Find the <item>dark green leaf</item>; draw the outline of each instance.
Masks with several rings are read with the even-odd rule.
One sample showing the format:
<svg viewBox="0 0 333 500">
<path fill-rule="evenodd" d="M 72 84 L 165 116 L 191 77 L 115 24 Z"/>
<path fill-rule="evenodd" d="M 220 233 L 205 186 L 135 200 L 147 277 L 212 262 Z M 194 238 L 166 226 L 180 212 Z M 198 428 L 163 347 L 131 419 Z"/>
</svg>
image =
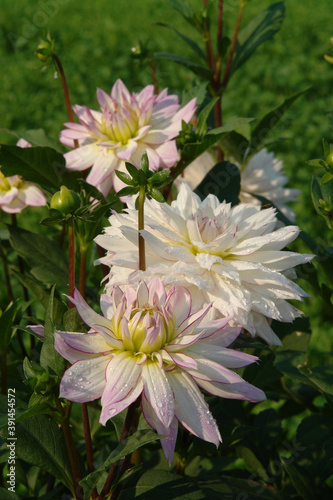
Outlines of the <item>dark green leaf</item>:
<svg viewBox="0 0 333 500">
<path fill-rule="evenodd" d="M 66 311 L 63 317 L 63 321 L 64 331 L 71 332 L 81 332 L 85 333 L 87 332 L 87 328 L 85 324 L 80 317 L 76 309 L 77 308 L 71 308 Z"/>
<path fill-rule="evenodd" d="M 0 495 L 2 500 L 22 500 L 22 497 L 19 496 L 13 492 L 7 489 L 0 487 Z"/>
<path fill-rule="evenodd" d="M 165 203 L 165 200 L 162 194 L 159 190 L 159 189 L 152 187 L 153 188 L 149 189 L 149 195 L 153 198 L 160 203 Z"/>
<path fill-rule="evenodd" d="M 17 422 L 15 431 L 17 440 L 15 442 L 16 446 L 15 448 L 16 456 L 21 459 L 30 464 L 35 465 L 48 472 L 62 482 L 71 489 L 71 475 L 68 455 L 61 429 L 54 420 L 43 415 L 39 415 L 30 418 L 22 422 Z M 3 428 L 0 432 L 2 438 L 7 438 L 7 430 Z"/>
<path fill-rule="evenodd" d="M 127 174 L 118 170 L 115 170 L 115 173 L 118 178 L 125 184 L 132 186 L 135 186 L 137 183 Z"/>
<path fill-rule="evenodd" d="M 138 180 L 138 171 L 137 167 L 136 167 L 130 163 L 129 162 L 125 162 L 125 165 L 127 170 L 133 179 L 136 181 Z"/>
<path fill-rule="evenodd" d="M 315 160 L 310 160 L 305 163 L 307 164 L 314 167 L 324 167 L 325 169 L 326 163 L 324 160 L 320 159 L 313 159 Z"/>
<path fill-rule="evenodd" d="M 216 103 L 219 99 L 220 98 L 216 98 L 211 100 L 207 106 L 201 111 L 198 117 L 198 119 L 196 127 L 196 131 L 199 136 L 204 135 L 207 129 L 207 120 Z"/>
<path fill-rule="evenodd" d="M 21 148 L 16 146 L 0 145 L 0 163 L 2 166 L 2 171 L 6 176 L 15 175 L 21 175 L 24 180 L 39 184 L 42 188 L 52 191 L 57 191 L 61 185 L 66 185 L 69 187 L 76 186 L 75 178 L 77 177 L 77 173 L 70 173 L 66 168 L 65 157 L 53 149 L 46 147 Z"/>
<path fill-rule="evenodd" d="M 264 10 L 245 27 L 240 32 L 238 38 L 238 42 L 231 68 L 231 74 L 232 74 L 245 63 L 257 48 L 263 43 L 272 38 L 279 30 L 284 19 L 285 11 L 284 2 L 277 2 Z"/>
<path fill-rule="evenodd" d="M 289 476 L 294 486 L 302 499 L 303 500 L 313 500 L 316 496 L 315 492 L 312 485 L 307 471 L 299 465 L 295 463 L 291 464 L 285 463 L 284 468 Z"/>
<path fill-rule="evenodd" d="M 85 493 L 85 498 L 90 498 L 89 496 L 91 492 L 104 472 L 109 469 L 112 464 L 122 459 L 126 456 L 132 454 L 135 450 L 144 445 L 155 441 L 161 437 L 152 430 L 139 430 L 121 442 L 112 452 L 101 467 L 84 478 L 80 483 L 84 489 Z"/>
<path fill-rule="evenodd" d="M 214 73 L 211 69 L 206 66 L 204 66 L 181 56 L 175 54 L 164 52 L 159 52 L 154 54 L 154 59 L 163 59 L 170 60 L 187 68 L 194 72 L 196 74 L 202 77 L 210 80 L 213 77 Z"/>
<path fill-rule="evenodd" d="M 238 163 L 243 164 L 244 160 L 244 156 L 247 150 L 249 145 L 249 141 L 244 136 L 234 131 L 229 133 L 218 142 L 223 151 L 226 151 L 230 157 L 234 158 Z"/>
<path fill-rule="evenodd" d="M 1 313 L 0 320 L 0 350 L 6 350 L 11 340 L 12 335 L 15 322 L 15 318 L 19 310 L 22 305 L 21 299 L 17 299 L 17 300 L 9 305 L 6 310 Z"/>
<path fill-rule="evenodd" d="M 192 4 L 187 0 L 167 0 L 170 5 L 178 12 L 180 13 L 189 24 L 196 28 L 198 28 L 198 23 L 196 14 L 193 9 Z"/>
<path fill-rule="evenodd" d="M 333 174 L 329 172 L 328 172 L 322 177 L 321 182 L 323 184 L 325 184 L 333 179 Z"/>
<path fill-rule="evenodd" d="M 199 195 L 203 201 L 203 199 L 210 194 L 217 196 L 220 201 L 230 202 L 234 205 L 238 204 L 239 200 L 238 196 L 240 191 L 240 172 L 237 166 L 227 161 L 223 161 L 218 163 L 211 169 L 203 180 L 195 190 L 195 193 Z"/>
<path fill-rule="evenodd" d="M 63 153 L 63 149 L 62 145 L 59 141 L 47 136 L 44 129 L 33 129 L 25 131 L 15 131 L 4 129 L 0 129 L 0 131 L 14 136 L 18 139 L 24 139 L 28 142 L 33 146 L 44 147 L 49 147 L 59 152 L 59 153 Z"/>
<path fill-rule="evenodd" d="M 138 193 L 139 191 L 139 187 L 133 187 L 129 186 L 124 188 L 117 192 L 119 197 L 127 196 L 131 196 Z"/>
<path fill-rule="evenodd" d="M 10 235 L 10 241 L 13 248 L 28 264 L 31 269 L 31 274 L 40 281 L 45 284 L 55 284 L 63 288 L 67 287 L 68 280 L 67 265 L 66 260 L 59 246 L 56 242 L 49 240 L 46 236 L 30 232 L 15 226 L 7 225 Z"/>
<path fill-rule="evenodd" d="M 106 202 L 106 200 L 103 194 L 94 186 L 90 184 L 83 179 L 78 179 L 78 182 L 81 188 L 83 188 L 86 193 L 90 196 L 96 200 L 100 200 L 104 205 Z"/>
<path fill-rule="evenodd" d="M 330 153 L 331 150 L 330 145 L 325 139 L 322 139 L 322 143 L 324 152 L 324 156 L 327 157 Z"/>
<path fill-rule="evenodd" d="M 63 374 L 65 370 L 66 366 L 66 362 L 64 358 L 55 350 L 54 345 L 54 331 L 55 327 L 54 323 L 52 319 L 54 316 L 54 293 L 55 287 L 52 287 L 48 306 L 46 310 L 44 333 L 44 342 L 41 350 L 40 359 L 40 363 L 43 368 L 48 371 L 52 374 L 57 374 L 60 378 Z"/>
<path fill-rule="evenodd" d="M 287 99 L 279 106 L 264 116 L 259 123 L 255 128 L 252 133 L 252 137 L 250 143 L 250 148 L 251 152 L 257 151 L 261 146 L 264 140 L 267 135 L 276 125 L 285 113 L 291 106 L 296 99 L 307 91 L 309 89 L 304 89 L 306 90 L 301 91 Z"/>
<path fill-rule="evenodd" d="M 206 97 L 208 81 L 199 84 L 187 91 L 183 91 L 182 102 L 183 107 L 187 103 L 194 98 L 196 98 L 196 104 L 197 106 L 201 106 L 205 100 Z"/>
<path fill-rule="evenodd" d="M 160 26 L 170 29 L 176 33 L 178 37 L 179 37 L 183 40 L 200 56 L 203 61 L 206 61 L 206 56 L 204 52 L 196 42 L 195 42 L 190 38 L 177 30 L 172 26 L 168 24 L 160 22 L 157 23 L 157 25 Z"/>
<path fill-rule="evenodd" d="M 119 497 L 119 500 L 126 500 L 131 498 L 141 500 L 156 500 L 157 498 L 160 500 L 203 500 L 208 498 L 200 489 L 197 484 L 193 483 L 188 477 L 176 475 L 168 471 L 164 470 L 152 469 L 154 470 L 149 470 L 140 476 L 135 485 L 123 489 L 122 493 Z"/>
<path fill-rule="evenodd" d="M 50 291 L 43 287 L 41 283 L 28 273 L 22 274 L 14 270 L 12 271 L 17 277 L 20 281 L 41 303 L 44 307 L 46 309 L 48 305 L 50 296 Z M 54 297 L 53 306 L 53 320 L 55 324 L 61 324 L 63 316 L 67 308 L 64 303 Z"/>
</svg>

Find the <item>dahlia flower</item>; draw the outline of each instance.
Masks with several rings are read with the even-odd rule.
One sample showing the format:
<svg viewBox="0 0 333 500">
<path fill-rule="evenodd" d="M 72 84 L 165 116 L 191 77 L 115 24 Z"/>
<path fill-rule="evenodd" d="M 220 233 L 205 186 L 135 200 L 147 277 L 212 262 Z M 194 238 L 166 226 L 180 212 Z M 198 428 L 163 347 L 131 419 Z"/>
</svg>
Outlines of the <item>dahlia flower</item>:
<svg viewBox="0 0 333 500">
<path fill-rule="evenodd" d="M 61 132 L 60 139 L 62 143 L 70 147 L 74 147 L 74 140 L 78 141 L 79 147 L 65 154 L 67 168 L 73 170 L 84 170 L 92 166 L 86 181 L 97 187 L 106 196 L 112 186 L 118 191 L 123 185 L 114 174 L 115 168 L 124 172 L 126 160 L 139 168 L 142 155 L 147 152 L 151 170 L 173 167 L 177 160 L 177 151 L 175 139 L 181 129 L 182 120 L 189 122 L 195 111 L 195 98 L 181 109 L 176 95 L 168 95 L 165 89 L 155 97 L 153 85 L 146 86 L 141 92 L 131 94 L 121 80 L 117 80 L 112 89 L 110 95 L 100 89 L 97 90 L 97 98 L 102 111 L 95 111 L 83 106 L 74 106 L 74 110 L 81 124 L 70 122 L 65 124 L 68 129 Z"/>
<path fill-rule="evenodd" d="M 143 414 L 148 424 L 160 434 L 165 435 L 161 442 L 167 461 L 172 462 L 179 421 L 193 434 L 218 446 L 221 438 L 217 425 L 201 392 L 199 387 L 216 396 L 253 401 L 261 401 L 265 399 L 264 393 L 244 380 L 229 368 L 239 368 L 256 361 L 256 357 L 226 348 L 239 335 L 239 329 L 227 327 L 228 318 L 212 321 L 205 320 L 210 305 L 193 314 L 191 310 L 191 295 L 185 288 L 173 287 L 167 293 L 160 279 L 154 279 L 148 283 L 142 282 L 135 288 L 127 286 L 124 291 L 116 286 L 110 296 L 101 296 L 102 316 L 92 310 L 76 290 L 72 299 L 82 319 L 90 328 L 89 333 L 80 333 L 55 331 L 55 349 L 73 365 L 64 373 L 60 387 L 60 397 L 81 403 L 101 398 L 102 411 L 99 422 L 104 425 L 110 419 L 125 409 L 140 397 Z"/>
<path fill-rule="evenodd" d="M 249 159 L 244 165 L 234 162 L 240 170 L 241 184 L 239 196 L 240 201 L 242 202 L 260 206 L 260 202 L 254 195 L 258 195 L 266 198 L 274 204 L 287 218 L 293 222 L 295 221 L 295 214 L 291 208 L 285 203 L 296 201 L 301 192 L 300 190 L 286 187 L 288 179 L 282 172 L 283 166 L 283 162 L 274 157 L 274 153 L 268 152 L 265 147 Z M 207 174 L 217 162 L 211 153 L 206 152 L 201 155 L 185 169 L 183 175 L 178 177 L 177 184 L 181 182 L 186 182 L 193 190 L 197 187 Z"/>
<path fill-rule="evenodd" d="M 17 213 L 22 211 L 26 206 L 42 206 L 46 204 L 46 198 L 42 191 L 32 183 L 21 180 L 21 176 L 17 175 L 6 177 L 0 170 L 0 208 L 7 213 Z"/>
<path fill-rule="evenodd" d="M 211 194 L 203 201 L 183 182 L 176 200 L 169 205 L 147 200 L 145 204 L 145 229 L 140 231 L 146 242 L 146 256 L 147 268 L 145 272 L 138 271 L 137 215 L 133 199 L 128 202 L 128 208 L 123 215 L 115 213 L 109 219 L 111 226 L 105 228 L 103 235 L 99 235 L 95 241 L 107 251 L 107 255 L 98 261 L 112 267 L 106 289 L 115 284 L 133 282 L 144 277 L 159 276 L 165 284 L 187 286 L 196 295 L 198 304 L 213 302 L 214 307 L 225 317 L 230 316 L 254 336 L 258 335 L 271 344 L 281 345 L 280 341 L 269 325 L 271 319 L 287 322 L 291 322 L 301 314 L 287 299 L 301 300 L 306 294 L 299 286 L 289 279 L 296 276 L 293 267 L 311 260 L 313 256 L 281 250 L 298 236 L 299 228 L 295 226 L 287 226 L 274 231 L 277 220 L 273 207 L 261 211 L 259 207 L 241 203 L 233 207 Z"/>
</svg>

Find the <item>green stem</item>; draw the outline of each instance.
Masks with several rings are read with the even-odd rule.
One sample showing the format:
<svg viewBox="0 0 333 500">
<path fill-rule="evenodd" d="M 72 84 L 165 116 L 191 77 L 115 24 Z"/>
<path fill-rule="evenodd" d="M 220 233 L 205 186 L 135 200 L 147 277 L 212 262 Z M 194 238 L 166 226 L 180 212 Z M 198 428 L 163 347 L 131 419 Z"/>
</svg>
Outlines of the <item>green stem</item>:
<svg viewBox="0 0 333 500">
<path fill-rule="evenodd" d="M 71 471 L 73 482 L 75 499 L 79 500 L 83 498 L 83 493 L 82 489 L 78 484 L 81 478 L 81 476 L 77 454 L 75 447 L 73 438 L 71 432 L 69 423 L 69 419 L 64 414 L 62 406 L 59 400 L 55 397 L 56 406 L 62 416 L 61 426 L 63 433 L 66 445 L 70 463 Z"/>
<path fill-rule="evenodd" d="M 71 218 L 68 223 L 68 268 L 69 290 L 69 296 L 72 297 L 74 296 L 75 282 L 75 237 L 74 224 L 74 220 L 75 219 Z M 70 301 L 69 306 L 70 309 L 76 307 Z"/>
<path fill-rule="evenodd" d="M 139 231 L 144 229 L 144 213 L 145 191 L 145 186 L 141 186 L 139 191 L 138 212 L 138 232 L 139 230 L 138 236 L 139 258 L 139 269 L 143 271 L 147 270 L 146 269 L 145 248 L 145 241 L 143 237 Z"/>
</svg>

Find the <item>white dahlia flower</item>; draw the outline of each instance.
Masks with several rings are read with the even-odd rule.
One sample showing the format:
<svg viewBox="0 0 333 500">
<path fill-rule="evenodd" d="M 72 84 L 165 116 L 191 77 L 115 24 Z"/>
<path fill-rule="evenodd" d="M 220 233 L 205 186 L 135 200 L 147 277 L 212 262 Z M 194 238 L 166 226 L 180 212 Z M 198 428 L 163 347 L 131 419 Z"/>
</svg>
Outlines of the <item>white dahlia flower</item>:
<svg viewBox="0 0 333 500">
<path fill-rule="evenodd" d="M 242 202 L 260 206 L 261 204 L 255 195 L 258 195 L 266 198 L 274 204 L 287 218 L 293 222 L 295 221 L 295 214 L 291 208 L 286 203 L 296 201 L 301 192 L 300 190 L 286 187 L 288 179 L 282 172 L 283 166 L 283 162 L 274 157 L 274 153 L 268 151 L 264 148 L 250 158 L 248 162 L 243 165 L 232 161 L 240 170 L 241 184 L 239 196 L 240 201 Z M 201 155 L 184 170 L 183 174 L 176 179 L 176 183 L 185 182 L 194 190 L 217 162 L 211 153 L 206 152 Z"/>
<path fill-rule="evenodd" d="M 138 271 L 138 249 L 137 216 L 133 199 L 129 200 L 127 210 L 122 214 L 114 213 L 109 219 L 111 226 L 105 228 L 104 234 L 98 236 L 95 241 L 107 251 L 107 255 L 99 261 L 111 267 L 110 278 L 106 286 L 107 291 L 112 285 L 133 282 L 144 277 L 159 276 L 165 284 L 186 286 L 196 297 L 198 310 L 205 303 L 212 303 L 223 316 L 230 316 L 253 335 L 258 335 L 271 344 L 282 345 L 270 326 L 270 319 L 291 323 L 301 312 L 289 303 L 288 299 L 300 300 L 307 295 L 299 286 L 288 278 L 295 277 L 294 266 L 312 260 L 312 256 L 281 250 L 298 236 L 299 228 L 295 226 L 287 226 L 274 231 L 277 220 L 274 208 L 262 210 L 257 206 L 242 204 L 233 207 L 227 203 L 219 201 L 217 197 L 210 195 L 203 201 L 185 184 L 181 184 L 177 199 L 169 205 L 147 200 L 145 204 L 145 229 L 141 231 L 146 243 L 147 271 Z"/>
</svg>

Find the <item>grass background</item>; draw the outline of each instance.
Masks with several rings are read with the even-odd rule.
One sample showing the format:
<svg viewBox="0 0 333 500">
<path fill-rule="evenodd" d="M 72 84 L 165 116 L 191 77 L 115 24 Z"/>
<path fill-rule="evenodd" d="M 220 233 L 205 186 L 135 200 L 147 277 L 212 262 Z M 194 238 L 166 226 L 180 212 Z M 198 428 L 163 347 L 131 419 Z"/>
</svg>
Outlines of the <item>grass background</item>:
<svg viewBox="0 0 333 500">
<path fill-rule="evenodd" d="M 67 118 L 60 83 L 50 66 L 45 72 L 33 54 L 41 38 L 45 38 L 48 30 L 56 41 L 56 50 L 65 68 L 73 104 L 80 104 L 97 109 L 96 86 L 109 91 L 116 79 L 120 77 L 132 91 L 152 82 L 148 64 L 135 61 L 131 56 L 131 50 L 140 40 L 147 45 L 152 53 L 160 51 L 174 52 L 187 57 L 193 57 L 190 48 L 170 31 L 155 24 L 166 21 L 201 44 L 200 35 L 188 25 L 184 19 L 173 10 L 167 1 L 146 0 L 108 1 L 68 0 L 22 1 L 2 0 L 0 15 L 0 57 L 2 70 L 0 74 L 0 129 L 22 130 L 43 127 L 48 135 L 57 138 Z M 310 90 L 294 104 L 270 138 L 276 141 L 271 147 L 283 161 L 292 186 L 302 190 L 302 194 L 295 206 L 298 224 L 309 233 L 320 247 L 332 246 L 332 237 L 324 221 L 315 214 L 310 197 L 310 183 L 314 170 L 305 163 L 308 159 L 322 157 L 321 138 L 332 140 L 332 129 L 329 124 L 329 110 L 333 108 L 333 68 L 323 58 L 323 54 L 329 52 L 332 33 L 332 0 L 299 2 L 295 0 L 286 0 L 286 17 L 281 30 L 274 39 L 261 46 L 250 60 L 232 77 L 224 99 L 224 120 L 235 115 L 259 118 L 278 105 L 286 98 L 310 85 Z M 311 355 L 314 362 L 321 359 L 317 352 L 328 353 L 332 348 L 332 316 L 318 300 L 308 299 L 302 308 L 311 316 L 313 331 L 311 343 Z M 157 60 L 156 71 L 160 88 L 169 87 L 169 92 L 178 93 L 181 88 L 190 89 L 195 81 L 193 74 L 172 62 Z M 238 0 L 225 0 L 225 33 L 231 35 L 237 12 Z M 274 2 L 263 0 L 248 1 L 243 20 L 243 26 L 264 8 Z M 27 209 L 21 217 L 20 225 L 31 224 L 30 213 Z M 0 141 L 6 143 L 15 143 L 15 138 L 0 132 Z M 201 8 L 201 0 L 192 0 L 192 6 Z M 296 250 L 308 251 L 299 241 Z M 313 292 L 306 283 L 302 283 L 309 293 Z M 212 2 L 213 13 L 217 0 Z"/>
</svg>

